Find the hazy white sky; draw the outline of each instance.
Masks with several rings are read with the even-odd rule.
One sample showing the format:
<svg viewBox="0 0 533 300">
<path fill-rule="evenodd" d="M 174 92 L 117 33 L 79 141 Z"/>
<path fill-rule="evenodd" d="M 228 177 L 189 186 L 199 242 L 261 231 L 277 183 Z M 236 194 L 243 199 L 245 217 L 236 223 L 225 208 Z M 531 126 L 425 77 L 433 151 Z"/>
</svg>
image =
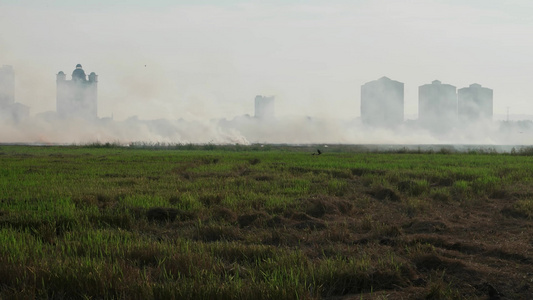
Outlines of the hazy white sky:
<svg viewBox="0 0 533 300">
<path fill-rule="evenodd" d="M 529 87 L 533 72 L 533 1 L 384 0 L 326 1 L 107 1 L 100 0 L 84 1 L 0 0 L 0 64 L 12 65 L 16 73 L 16 101 L 30 106 L 32 114 L 55 109 L 55 75 L 62 70 L 69 76 L 77 63 L 81 63 L 87 73 L 96 72 L 99 76 L 99 117 L 114 115 L 119 120 L 135 114 L 144 119 L 163 118 L 227 118 L 253 112 L 254 95 L 276 95 L 276 110 L 278 115 L 303 115 L 349 119 L 360 115 L 360 86 L 367 82 L 384 76 L 405 83 L 405 114 L 416 114 L 418 109 L 418 86 L 437 79 L 460 88 L 475 82 L 494 90 L 494 114 L 505 114 L 508 106 L 511 114 L 533 114 L 533 88 Z"/>
</svg>

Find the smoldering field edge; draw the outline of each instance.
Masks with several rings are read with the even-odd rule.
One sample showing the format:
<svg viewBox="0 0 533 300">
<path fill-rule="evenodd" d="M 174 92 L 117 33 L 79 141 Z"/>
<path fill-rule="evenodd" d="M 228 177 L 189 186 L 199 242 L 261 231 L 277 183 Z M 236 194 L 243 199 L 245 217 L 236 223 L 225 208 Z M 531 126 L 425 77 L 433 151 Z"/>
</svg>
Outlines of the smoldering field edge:
<svg viewBox="0 0 533 300">
<path fill-rule="evenodd" d="M 533 122 L 528 120 L 520 121 L 483 121 L 447 127 L 443 132 L 434 132 L 420 126 L 414 121 L 407 121 L 394 128 L 379 128 L 366 126 L 358 120 L 341 120 L 304 117 L 290 117 L 262 120 L 246 115 L 229 120 L 221 119 L 188 121 L 183 119 L 169 120 L 165 119 L 153 120 L 144 120 L 134 117 L 121 121 L 115 121 L 111 119 L 101 119 L 94 121 L 79 119 L 58 119 L 41 114 L 41 116 L 24 120 L 17 123 L 3 122 L 0 132 L 0 142 L 7 143 L 78 144 L 107 143 L 128 144 L 132 143 L 201 144 L 243 144 L 262 143 L 307 144 L 311 143 L 350 144 L 405 144 L 416 145 L 420 144 L 493 145 L 530 145 L 533 141 Z"/>
</svg>

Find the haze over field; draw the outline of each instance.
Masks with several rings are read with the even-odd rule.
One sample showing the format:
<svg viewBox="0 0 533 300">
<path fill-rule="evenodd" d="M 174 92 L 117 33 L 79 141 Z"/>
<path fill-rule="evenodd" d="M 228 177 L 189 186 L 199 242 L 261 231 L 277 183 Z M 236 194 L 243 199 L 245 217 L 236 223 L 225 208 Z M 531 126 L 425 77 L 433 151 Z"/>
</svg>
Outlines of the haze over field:
<svg viewBox="0 0 533 300">
<path fill-rule="evenodd" d="M 496 143 L 533 144 L 533 135 L 521 129 L 502 130 L 499 123 L 477 124 L 471 128 L 458 128 L 444 135 L 435 135 L 408 125 L 398 131 L 363 129 L 356 118 L 360 116 L 360 88 L 363 83 L 385 76 L 405 83 L 405 115 L 416 117 L 418 110 L 418 87 L 437 79 L 460 88 L 477 83 L 494 90 L 494 115 L 520 114 L 533 115 L 533 89 L 528 87 L 533 74 L 533 22 L 533 3 L 529 1 L 339 1 L 144 1 L 132 1 L 111 4 L 107 1 L 19 1 L 1 0 L 0 5 L 0 64 L 12 65 L 16 75 L 15 101 L 30 107 L 32 116 L 56 109 L 56 73 L 64 71 L 69 79 L 75 65 L 81 63 L 86 71 L 98 74 L 98 117 L 113 117 L 115 122 L 101 122 L 90 128 L 83 124 L 73 123 L 67 126 L 35 118 L 18 126 L 2 126 L 0 140 L 4 142 L 48 142 L 135 141 L 244 143 L 248 142 L 409 143 Z M 253 124 L 242 115 L 254 113 L 254 96 L 275 95 L 277 124 Z"/>
</svg>

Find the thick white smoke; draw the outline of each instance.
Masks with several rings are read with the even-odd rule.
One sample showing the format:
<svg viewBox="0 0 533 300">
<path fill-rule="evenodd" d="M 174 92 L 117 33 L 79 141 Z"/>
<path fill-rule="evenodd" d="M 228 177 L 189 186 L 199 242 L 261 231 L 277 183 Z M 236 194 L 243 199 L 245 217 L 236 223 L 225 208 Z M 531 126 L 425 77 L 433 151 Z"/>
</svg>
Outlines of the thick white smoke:
<svg viewBox="0 0 533 300">
<path fill-rule="evenodd" d="M 31 117 L 15 123 L 0 115 L 0 142 L 85 143 L 99 142 L 232 143 L 425 143 L 532 144 L 530 125 L 526 122 L 455 125 L 440 132 L 432 131 L 408 121 L 396 128 L 367 128 L 357 120 L 360 110 L 360 85 L 369 80 L 385 75 L 405 83 L 405 114 L 415 114 L 418 106 L 417 87 L 437 78 L 461 88 L 475 81 L 495 90 L 494 113 L 503 114 L 509 106 L 513 113 L 532 114 L 528 68 L 533 50 L 530 40 L 515 37 L 531 35 L 533 25 L 529 17 L 533 9 L 531 2 L 521 0 L 516 6 L 484 0 L 474 3 L 433 1 L 289 1 L 142 1 L 107 4 L 102 1 L 25 1 L 0 1 L 0 64 L 13 65 L 16 75 L 16 101 L 30 107 Z M 77 63 L 99 75 L 98 96 L 98 116 L 103 119 L 91 121 L 55 117 L 47 112 L 56 110 L 56 74 L 63 70 L 68 76 Z M 253 97 L 261 92 L 276 96 L 276 121 L 266 122 L 242 116 L 253 112 Z"/>
<path fill-rule="evenodd" d="M 500 145 L 533 145 L 533 121 L 482 121 L 465 124 L 458 123 L 444 131 L 435 132 L 420 126 L 416 120 L 408 120 L 395 128 L 373 127 L 365 126 L 359 119 L 345 120 L 330 118 L 294 117 L 281 117 L 270 119 L 260 119 L 246 115 L 236 117 L 230 120 L 224 119 L 201 120 L 167 119 L 143 120 L 136 117 L 131 117 L 123 121 L 116 121 L 109 118 L 90 120 L 82 118 L 59 118 L 55 112 L 50 112 L 16 122 L 5 117 L 0 119 L 0 143 L 76 144 L 107 143 L 129 144 L 134 142 L 147 143 L 182 144 L 248 144 L 252 143 L 299 144 L 389 144 L 403 145 L 430 144 L 455 145 L 459 144 Z"/>
<path fill-rule="evenodd" d="M 186 144 L 190 143 L 199 144 L 205 143 L 222 144 L 249 144 L 248 140 L 234 129 L 220 127 L 213 121 L 190 121 L 161 119 L 157 120 L 139 120 L 136 116 L 123 121 L 115 121 L 108 119 L 89 121 L 85 119 L 57 119 L 43 116 L 24 120 L 16 124 L 10 123 L 3 123 L 0 132 L 0 142 L 5 143 L 69 144 L 113 143 L 122 144 L 129 144 L 134 142 L 176 144 Z"/>
</svg>

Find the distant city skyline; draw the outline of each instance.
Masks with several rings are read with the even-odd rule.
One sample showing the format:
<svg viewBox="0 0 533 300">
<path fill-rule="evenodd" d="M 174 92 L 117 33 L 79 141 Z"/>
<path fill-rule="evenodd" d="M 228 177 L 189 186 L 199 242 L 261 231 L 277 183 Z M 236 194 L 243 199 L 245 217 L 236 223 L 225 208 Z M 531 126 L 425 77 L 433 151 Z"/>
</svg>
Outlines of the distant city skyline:
<svg viewBox="0 0 533 300">
<path fill-rule="evenodd" d="M 249 101 L 255 94 L 276 95 L 276 114 L 280 116 L 301 115 L 348 119 L 359 116 L 360 98 L 359 86 L 363 83 L 385 75 L 405 83 L 405 115 L 417 114 L 418 108 L 418 87 L 436 79 L 461 88 L 477 82 L 494 90 L 494 114 L 533 112 L 533 91 L 526 88 L 533 72 L 533 40 L 524 37 L 533 35 L 533 3 L 529 1 L 384 1 L 275 1 L 266 3 L 258 1 L 133 1 L 118 3 L 65 1 L 8 0 L 0 2 L 0 63 L 16 67 L 16 100 L 32 108 L 31 115 L 55 109 L 55 84 L 51 74 L 80 62 L 100 75 L 98 116 L 113 116 L 120 121 L 134 114 L 143 119 L 170 118 L 198 119 L 227 118 L 236 115 L 253 114 L 255 105 Z"/>
<path fill-rule="evenodd" d="M 361 85 L 361 108 L 362 118 L 343 119 L 339 116 L 327 119 L 312 115 L 296 117 L 278 116 L 274 108 L 275 96 L 257 95 L 254 100 L 255 108 L 254 114 L 233 114 L 230 119 L 216 118 L 192 121 L 181 118 L 171 118 L 143 119 L 133 115 L 124 120 L 116 120 L 111 116 L 98 116 L 95 109 L 99 104 L 96 97 L 98 77 L 94 71 L 87 76 L 80 63 L 71 74 L 72 80 L 67 80 L 67 75 L 61 71 L 56 74 L 57 110 L 40 113 L 29 117 L 29 107 L 17 102 L 12 93 L 14 69 L 10 66 L 4 66 L 1 73 L 5 79 L 0 78 L 0 95 L 8 95 L 6 104 L 0 105 L 0 143 L 65 144 L 83 144 L 104 141 L 125 144 L 133 142 L 148 143 L 219 143 L 223 144 L 276 143 L 305 144 L 313 143 L 372 144 L 466 144 L 526 145 L 533 144 L 533 121 L 505 122 L 492 119 L 493 90 L 475 83 L 460 89 L 456 96 L 455 87 L 436 80 L 420 87 L 420 100 L 430 100 L 425 106 L 427 112 L 436 116 L 442 111 L 441 100 L 457 102 L 457 114 L 462 111 L 461 106 L 466 107 L 462 120 L 455 121 L 444 119 L 429 123 L 412 119 L 404 113 L 404 83 L 384 77 Z M 451 87 L 451 98 L 446 97 L 450 93 L 440 87 Z M 508 114 L 505 120 L 512 120 Z M 430 90 L 422 91 L 429 86 Z"/>
<path fill-rule="evenodd" d="M 380 78 L 361 85 L 361 97 L 360 118 L 364 124 L 380 127 L 394 127 L 414 116 L 426 126 L 439 126 L 439 123 L 454 123 L 461 115 L 463 121 L 477 121 L 480 116 L 492 121 L 493 113 L 493 90 L 475 83 L 460 89 L 456 93 L 456 86 L 442 83 L 436 79 L 432 83 L 419 86 L 419 106 L 417 115 L 405 114 L 404 101 L 404 83 L 397 81 L 384 76 Z M 98 75 L 93 71 L 87 76 L 81 64 L 77 64 L 71 76 L 71 80 L 67 80 L 66 74 L 61 70 L 56 76 L 56 108 L 55 113 L 62 117 L 76 116 L 91 119 L 98 118 L 98 106 L 97 91 Z M 14 103 L 14 71 L 13 66 L 3 65 L 0 72 L 0 107 Z M 275 116 L 275 95 L 268 96 L 256 95 L 254 102 L 254 117 L 260 119 L 268 119 L 273 120 Z M 29 115 L 29 107 L 16 103 L 19 109 L 24 107 L 25 115 Z M 237 117 L 240 115 L 234 115 L 229 118 Z M 509 119 L 509 112 L 505 117 Z M 135 115 L 128 117 L 139 117 Z"/>
</svg>

